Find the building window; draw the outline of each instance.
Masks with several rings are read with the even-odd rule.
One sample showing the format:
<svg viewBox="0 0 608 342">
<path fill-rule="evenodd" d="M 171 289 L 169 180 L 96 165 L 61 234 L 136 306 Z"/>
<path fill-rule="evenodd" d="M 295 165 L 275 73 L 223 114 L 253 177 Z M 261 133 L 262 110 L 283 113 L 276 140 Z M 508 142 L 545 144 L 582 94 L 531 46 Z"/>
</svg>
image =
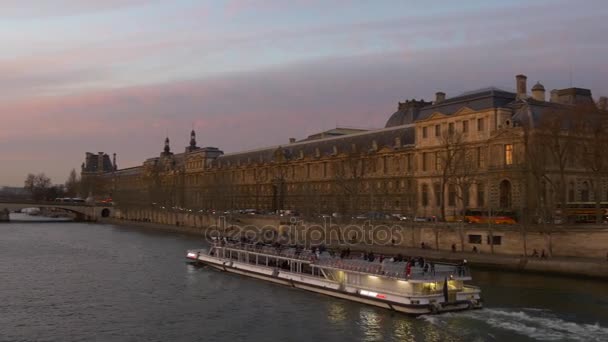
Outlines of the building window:
<svg viewBox="0 0 608 342">
<path fill-rule="evenodd" d="M 483 147 L 477 147 L 477 167 L 479 168 L 483 168 L 485 163 L 485 158 L 484 151 Z"/>
<path fill-rule="evenodd" d="M 478 120 L 477 118 L 477 130 L 479 131 L 483 131 L 485 129 L 484 120 L 483 118 L 479 118 Z"/>
<path fill-rule="evenodd" d="M 511 144 L 508 144 L 504 145 L 504 159 L 505 165 L 512 165 L 513 163 L 513 145 Z"/>
<path fill-rule="evenodd" d="M 482 183 L 478 183 L 477 186 L 477 206 L 481 208 L 485 206 L 485 197 L 484 184 Z"/>
<path fill-rule="evenodd" d="M 584 183 L 583 181 L 581 192 L 581 201 L 584 202 L 589 202 L 590 197 L 589 194 L 589 184 L 585 181 Z"/>
<path fill-rule="evenodd" d="M 481 235 L 473 234 L 475 235 L 468 235 L 468 243 L 471 244 L 480 244 L 482 243 L 482 239 Z"/>
<path fill-rule="evenodd" d="M 450 134 L 454 134 L 455 130 L 453 121 L 452 123 L 449 123 L 448 126 L 448 133 Z"/>
<path fill-rule="evenodd" d="M 385 157 L 384 155 L 382 160 L 383 164 L 383 173 L 386 174 L 388 173 L 388 163 L 386 155 Z"/>
<path fill-rule="evenodd" d="M 427 152 L 423 152 L 422 155 L 422 171 L 427 171 L 427 164 L 428 154 Z"/>
<path fill-rule="evenodd" d="M 468 131 L 469 126 L 467 125 L 469 124 L 468 120 L 464 120 L 462 123 L 462 131 L 463 133 L 467 133 Z"/>
<path fill-rule="evenodd" d="M 411 154 L 407 154 L 406 159 L 407 165 L 407 169 L 408 171 L 412 171 L 413 166 L 412 165 L 412 160 L 411 156 L 412 156 Z"/>
<path fill-rule="evenodd" d="M 428 186 L 427 184 L 423 184 L 422 187 L 422 206 L 427 207 L 429 203 L 428 192 Z"/>
<path fill-rule="evenodd" d="M 455 206 L 456 204 L 456 188 L 454 184 L 449 184 L 448 187 L 448 205 L 451 206 Z"/>
<path fill-rule="evenodd" d="M 440 137 L 441 135 L 441 129 L 440 125 L 435 125 L 435 135 L 436 137 Z"/>
<path fill-rule="evenodd" d="M 422 127 L 422 138 L 427 138 L 427 127 Z"/>
<path fill-rule="evenodd" d="M 500 184 L 500 208 L 510 208 L 512 203 L 511 184 L 508 180 L 503 180 Z"/>
<path fill-rule="evenodd" d="M 489 234 L 487 237 L 487 244 L 496 245 L 501 245 L 502 243 L 502 236 L 492 236 L 491 238 Z"/>
<path fill-rule="evenodd" d="M 438 151 L 434 153 L 435 161 L 435 170 L 438 171 L 440 170 L 440 151 L 439 153 Z"/>
<path fill-rule="evenodd" d="M 568 201 L 570 202 L 574 202 L 575 194 L 574 183 L 572 182 L 570 182 L 568 192 Z"/>
<path fill-rule="evenodd" d="M 436 206 L 440 206 L 441 204 L 441 186 L 439 183 L 435 183 L 434 186 L 434 194 L 436 202 Z"/>
</svg>

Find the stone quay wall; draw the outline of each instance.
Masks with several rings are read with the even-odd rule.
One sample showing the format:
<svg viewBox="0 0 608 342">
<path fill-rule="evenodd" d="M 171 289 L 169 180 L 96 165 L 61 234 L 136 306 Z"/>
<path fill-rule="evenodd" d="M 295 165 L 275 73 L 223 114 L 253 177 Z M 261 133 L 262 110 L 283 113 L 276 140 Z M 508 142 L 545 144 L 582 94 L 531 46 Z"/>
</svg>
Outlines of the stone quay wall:
<svg viewBox="0 0 608 342">
<path fill-rule="evenodd" d="M 327 220 L 323 222 L 304 222 L 287 218 L 241 215 L 233 217 L 142 209 L 117 210 L 111 219 L 106 222 L 152 229 L 207 236 L 213 233 L 238 236 L 265 237 L 264 232 L 272 231 L 276 236 L 287 237 L 298 243 L 323 243 L 327 245 L 350 243 L 351 250 L 372 250 L 378 253 L 417 256 L 454 261 L 466 259 L 472 264 L 496 269 L 600 278 L 608 279 L 608 229 L 601 227 L 590 228 L 566 227 L 547 229 L 500 226 L 489 227 L 478 225 L 432 225 L 428 223 L 391 223 L 370 225 L 367 221 L 360 224 L 336 224 Z M 540 254 L 544 251 L 547 258 L 530 257 L 535 249 Z"/>
</svg>

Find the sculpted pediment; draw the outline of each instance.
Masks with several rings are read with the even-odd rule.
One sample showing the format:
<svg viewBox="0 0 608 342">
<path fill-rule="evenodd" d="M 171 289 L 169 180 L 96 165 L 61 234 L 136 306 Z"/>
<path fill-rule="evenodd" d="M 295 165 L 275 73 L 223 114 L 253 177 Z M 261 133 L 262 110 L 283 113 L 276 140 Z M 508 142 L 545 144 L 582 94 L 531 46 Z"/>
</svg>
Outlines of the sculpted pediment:
<svg viewBox="0 0 608 342">
<path fill-rule="evenodd" d="M 433 120 L 442 119 L 447 117 L 448 116 L 444 114 L 439 112 L 434 112 L 426 119 L 423 121 L 428 121 Z"/>
<path fill-rule="evenodd" d="M 493 139 L 509 139 L 521 137 L 521 131 L 516 129 L 510 128 L 512 129 L 501 129 L 494 131 L 491 137 Z"/>
<path fill-rule="evenodd" d="M 470 108 L 465 106 L 465 107 L 460 108 L 459 110 L 455 112 L 452 116 L 456 116 L 463 115 L 472 114 L 476 113 L 476 111 Z"/>
</svg>

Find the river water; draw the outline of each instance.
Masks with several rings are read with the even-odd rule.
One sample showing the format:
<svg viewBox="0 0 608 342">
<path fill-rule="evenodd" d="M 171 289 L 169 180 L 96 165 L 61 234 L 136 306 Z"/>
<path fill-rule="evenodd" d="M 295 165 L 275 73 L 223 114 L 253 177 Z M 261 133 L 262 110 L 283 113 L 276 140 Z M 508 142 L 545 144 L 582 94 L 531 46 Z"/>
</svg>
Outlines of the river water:
<svg viewBox="0 0 608 342">
<path fill-rule="evenodd" d="M 184 250 L 201 246 L 202 241 L 197 237 L 108 225 L 54 222 L 44 223 L 11 222 L 0 225 L 0 341 L 343 341 L 608 341 L 608 282 L 479 270 L 473 272 L 474 284 L 481 286 L 487 307 L 482 310 L 414 318 L 376 308 L 204 268 L 195 268 L 185 263 Z"/>
</svg>

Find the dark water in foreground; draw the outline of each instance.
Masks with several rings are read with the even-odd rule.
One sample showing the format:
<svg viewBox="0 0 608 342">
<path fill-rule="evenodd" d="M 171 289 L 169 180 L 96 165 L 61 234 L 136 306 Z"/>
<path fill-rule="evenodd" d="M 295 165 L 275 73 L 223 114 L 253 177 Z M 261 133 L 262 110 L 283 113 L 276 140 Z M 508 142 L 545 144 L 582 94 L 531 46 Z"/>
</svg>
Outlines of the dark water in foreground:
<svg viewBox="0 0 608 342">
<path fill-rule="evenodd" d="M 486 310 L 413 318 L 379 309 L 247 278 L 189 266 L 184 261 L 184 250 L 200 246 L 200 241 L 192 237 L 101 225 L 73 223 L 10 223 L 0 225 L 0 341 L 313 341 L 531 341 L 608 341 L 608 282 L 593 281 L 478 270 L 474 272 L 474 283 L 481 286 L 487 305 Z"/>
</svg>

